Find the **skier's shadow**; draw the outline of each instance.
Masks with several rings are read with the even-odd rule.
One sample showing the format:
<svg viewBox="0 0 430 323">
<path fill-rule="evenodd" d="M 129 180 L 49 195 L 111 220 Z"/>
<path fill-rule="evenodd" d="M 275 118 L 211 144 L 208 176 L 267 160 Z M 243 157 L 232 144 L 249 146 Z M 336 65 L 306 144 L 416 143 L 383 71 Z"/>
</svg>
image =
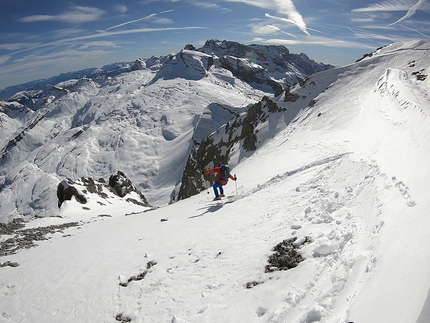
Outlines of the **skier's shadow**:
<svg viewBox="0 0 430 323">
<path fill-rule="evenodd" d="M 210 205 L 209 207 L 205 208 L 200 208 L 203 209 L 207 209 L 206 211 L 201 214 L 192 216 L 188 217 L 190 218 L 194 218 L 201 217 L 206 214 L 208 213 L 212 213 L 217 211 L 222 208 L 224 204 L 218 204 L 214 205 Z"/>
</svg>

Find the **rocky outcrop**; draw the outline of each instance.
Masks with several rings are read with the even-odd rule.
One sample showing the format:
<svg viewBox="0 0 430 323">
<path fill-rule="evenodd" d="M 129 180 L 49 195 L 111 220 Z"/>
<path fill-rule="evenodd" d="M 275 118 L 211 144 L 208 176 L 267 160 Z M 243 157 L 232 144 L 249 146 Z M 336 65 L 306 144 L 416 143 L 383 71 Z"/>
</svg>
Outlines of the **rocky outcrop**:
<svg viewBox="0 0 430 323">
<path fill-rule="evenodd" d="M 260 124 L 265 122 L 270 115 L 286 111 L 286 108 L 281 108 L 273 101 L 267 97 L 263 97 L 261 101 L 252 106 L 246 113 L 235 118 L 222 127 L 216 132 L 205 139 L 199 144 L 198 143 L 190 154 L 185 167 L 180 188 L 177 197 L 173 193 L 171 202 L 183 199 L 199 193 L 207 187 L 206 179 L 203 176 L 202 171 L 219 163 L 228 164 L 230 154 L 233 147 L 238 143 L 245 152 L 250 152 L 257 149 L 258 137 L 258 133 L 256 129 Z"/>
<path fill-rule="evenodd" d="M 284 240 L 276 245 L 272 250 L 273 254 L 269 256 L 268 263 L 265 268 L 266 273 L 275 271 L 286 270 L 296 267 L 299 263 L 303 261 L 304 259 L 298 249 L 299 249 L 305 244 L 312 242 L 312 237 L 307 236 L 297 242 L 297 237 Z"/>
<path fill-rule="evenodd" d="M 231 71 L 233 75 L 247 82 L 260 84 L 269 86 L 275 91 L 284 86 L 290 86 L 298 82 L 311 74 L 335 67 L 328 64 L 318 63 L 311 59 L 306 54 L 293 54 L 284 46 L 268 45 L 245 45 L 232 41 L 221 41 L 212 39 L 207 41 L 204 46 L 196 50 L 204 53 L 209 54 L 218 58 L 221 67 Z M 195 48 L 191 45 L 187 45 L 187 48 Z"/>
<path fill-rule="evenodd" d="M 109 186 L 114 189 L 114 190 L 118 196 L 123 197 L 127 194 L 132 192 L 136 190 L 135 189 L 130 179 L 128 179 L 126 175 L 122 172 L 121 171 L 117 171 L 117 173 L 110 176 L 109 181 Z"/>
<path fill-rule="evenodd" d="M 49 240 L 48 235 L 56 233 L 64 233 L 64 230 L 72 227 L 76 227 L 80 225 L 78 222 L 62 223 L 64 224 L 45 226 L 47 227 L 23 228 L 24 224 L 18 226 L 14 225 L 20 220 L 15 219 L 11 226 L 9 224 L 8 232 L 4 233 L 0 230 L 0 235 L 5 234 L 12 236 L 0 241 L 0 257 L 12 255 L 23 249 L 28 249 L 37 246 L 37 241 Z M 1 264 L 1 267 L 7 266 L 16 267 L 20 264 L 6 261 L 8 262 Z"/>
<path fill-rule="evenodd" d="M 64 180 L 57 186 L 58 207 L 61 207 L 62 203 L 67 200 L 71 200 L 74 197 L 78 202 L 82 204 L 86 204 L 87 200 L 85 196 L 80 192 L 72 185 L 73 183 L 72 181 L 68 181 Z"/>
<path fill-rule="evenodd" d="M 17 143 L 21 141 L 24 137 L 26 133 L 27 132 L 31 129 L 32 129 L 40 122 L 46 118 L 42 115 L 39 115 L 35 118 L 27 125 L 25 127 L 21 132 L 15 135 L 15 137 L 8 142 L 5 147 L 3 147 L 0 154 L 1 154 L 1 158 L 5 158 L 10 150 L 16 147 Z"/>
<path fill-rule="evenodd" d="M 136 60 L 133 65 L 132 68 L 133 71 L 145 69 L 146 68 L 146 64 L 144 60 L 140 58 Z"/>
<path fill-rule="evenodd" d="M 123 197 L 133 192 L 137 194 L 139 198 L 139 200 L 128 198 L 127 201 L 136 204 L 148 207 L 150 206 L 145 197 L 139 190 L 135 188 L 130 179 L 121 171 L 117 171 L 117 173 L 110 176 L 109 181 L 109 185 L 114 191 L 118 196 Z"/>
<path fill-rule="evenodd" d="M 233 75 L 242 80 L 249 83 L 254 83 L 267 85 L 275 91 L 282 87 L 280 83 L 273 80 L 270 74 L 271 73 L 259 65 L 254 64 L 246 59 L 238 58 L 231 56 L 224 56 L 219 59 L 220 66 L 230 71 Z"/>
<path fill-rule="evenodd" d="M 143 206 L 144 207 L 151 207 L 143 194 L 135 188 L 131 181 L 122 171 L 116 171 L 118 172 L 110 176 L 108 184 L 106 183 L 104 179 L 95 180 L 91 178 L 83 177 L 76 181 L 69 180 L 71 179 L 61 181 L 57 188 L 58 206 L 61 207 L 62 203 L 67 200 L 70 200 L 74 197 L 80 204 L 86 204 L 88 199 L 87 196 L 90 194 L 96 194 L 103 199 L 108 199 L 110 194 L 112 193 L 121 198 L 126 198 L 127 202 Z M 138 199 L 131 197 L 131 193 L 136 193 Z"/>
</svg>

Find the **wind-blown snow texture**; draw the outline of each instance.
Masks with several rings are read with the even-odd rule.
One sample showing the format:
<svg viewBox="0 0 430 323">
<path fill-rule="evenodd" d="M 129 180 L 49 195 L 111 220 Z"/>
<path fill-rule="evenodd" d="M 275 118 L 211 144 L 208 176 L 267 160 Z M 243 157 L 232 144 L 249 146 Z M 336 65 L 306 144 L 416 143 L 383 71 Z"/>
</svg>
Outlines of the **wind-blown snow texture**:
<svg viewBox="0 0 430 323">
<path fill-rule="evenodd" d="M 72 222 L 79 224 L 48 235 L 49 240 L 37 242 L 38 246 L 1 257 L 0 299 L 0 322 L 284 322 L 301 323 L 322 322 L 423 323 L 429 321 L 430 297 L 430 246 L 427 242 L 430 225 L 430 176 L 429 57 L 430 43 L 416 41 L 391 45 L 378 51 L 356 64 L 315 74 L 289 91 L 302 97 L 294 102 L 284 102 L 284 94 L 274 99 L 279 105 L 298 112 L 293 119 L 276 114 L 260 124 L 258 149 L 253 153 L 244 153 L 239 142 L 230 156 L 230 166 L 239 179 L 224 187 L 230 197 L 221 202 L 212 202 L 212 190 L 146 213 L 135 206 L 125 205 L 103 209 L 94 204 L 86 211 L 75 201 L 65 202 L 60 213 L 62 217 L 35 219 L 26 224 L 27 229 Z M 305 260 L 289 271 L 264 272 L 273 247 L 282 241 L 296 236 L 298 245 L 310 236 L 311 240 L 298 248 Z M 109 108 L 104 110 L 100 103 L 87 105 L 83 116 L 92 114 L 92 120 L 101 120 L 109 114 L 121 128 L 121 109 L 115 112 L 115 105 L 106 103 Z M 106 156 L 117 154 L 125 144 L 143 150 L 144 136 L 137 142 L 125 135 L 118 139 L 118 145 L 105 150 Z M 171 123 L 166 115 L 167 137 L 177 141 L 176 149 L 182 150 L 180 130 L 186 119 Z M 84 164 L 79 158 L 72 161 L 66 158 L 63 163 L 73 163 L 77 169 L 102 167 L 103 163 Z M 92 144 L 95 151 L 105 139 L 99 129 L 100 138 Z M 232 94 L 229 103 L 240 102 L 239 98 Z M 85 121 L 72 120 L 84 130 Z M 145 149 L 164 149 L 156 144 Z M 125 75 L 112 88 L 127 80 Z M 124 162 L 136 162 L 129 155 Z M 59 105 L 58 109 L 68 109 L 67 104 Z M 127 128 L 123 132 L 130 134 L 134 130 Z M 146 74 L 138 70 L 143 80 Z M 120 95 L 131 95 L 125 90 Z"/>
</svg>

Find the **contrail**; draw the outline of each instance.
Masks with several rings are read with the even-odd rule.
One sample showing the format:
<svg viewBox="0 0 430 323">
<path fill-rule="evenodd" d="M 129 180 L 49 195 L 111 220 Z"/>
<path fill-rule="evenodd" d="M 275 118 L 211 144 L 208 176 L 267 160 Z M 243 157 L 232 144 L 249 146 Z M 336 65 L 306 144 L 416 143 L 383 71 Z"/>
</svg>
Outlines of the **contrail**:
<svg viewBox="0 0 430 323">
<path fill-rule="evenodd" d="M 353 28 L 347 27 L 349 30 L 357 36 L 359 37 L 367 40 L 374 43 L 374 41 L 366 37 L 360 33 L 357 32 L 352 29 Z"/>
<path fill-rule="evenodd" d="M 155 16 L 156 16 L 155 12 L 154 14 L 152 14 L 148 16 L 138 19 L 130 21 L 117 25 L 111 27 L 107 29 L 106 30 L 106 31 L 116 28 L 122 27 L 122 26 L 137 22 L 151 18 Z"/>
<path fill-rule="evenodd" d="M 413 15 L 415 14 L 415 13 L 418 9 L 426 0 L 419 0 L 415 5 L 410 8 L 404 16 L 395 22 L 391 24 L 387 25 L 390 26 L 392 26 L 404 20 L 409 18 Z"/>
<path fill-rule="evenodd" d="M 421 35 L 427 38 L 430 38 L 430 36 L 424 34 L 417 30 L 406 26 L 401 24 L 400 26 L 402 26 L 404 28 L 408 29 Z"/>
<path fill-rule="evenodd" d="M 294 4 L 291 0 L 275 0 L 276 5 L 278 8 L 277 12 L 287 15 L 288 19 L 285 21 L 291 23 L 295 25 L 303 32 L 308 35 L 309 35 L 306 25 L 301 14 L 299 13 Z"/>
</svg>

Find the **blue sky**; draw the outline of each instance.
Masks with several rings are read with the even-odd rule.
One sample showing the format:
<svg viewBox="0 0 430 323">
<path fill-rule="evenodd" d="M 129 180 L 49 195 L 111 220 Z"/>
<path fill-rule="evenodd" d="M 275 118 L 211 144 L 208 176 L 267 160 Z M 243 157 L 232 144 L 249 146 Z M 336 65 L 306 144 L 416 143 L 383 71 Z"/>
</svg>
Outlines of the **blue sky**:
<svg viewBox="0 0 430 323">
<path fill-rule="evenodd" d="M 247 44 L 268 44 L 285 45 L 293 53 L 305 53 L 314 60 L 337 65 L 348 64 L 379 47 L 397 41 L 413 39 L 430 39 L 430 2 L 423 0 L 384 0 L 380 1 L 320 0 L 217 0 L 210 1 L 190 0 L 143 0 L 129 1 L 95 0 L 86 1 L 78 0 L 65 1 L 61 0 L 0 0 L 0 89 L 33 80 L 90 67 L 99 67 L 114 62 L 127 61 L 180 51 L 187 44 L 192 44 L 196 47 L 201 47 L 207 39 L 231 40 Z"/>
</svg>

